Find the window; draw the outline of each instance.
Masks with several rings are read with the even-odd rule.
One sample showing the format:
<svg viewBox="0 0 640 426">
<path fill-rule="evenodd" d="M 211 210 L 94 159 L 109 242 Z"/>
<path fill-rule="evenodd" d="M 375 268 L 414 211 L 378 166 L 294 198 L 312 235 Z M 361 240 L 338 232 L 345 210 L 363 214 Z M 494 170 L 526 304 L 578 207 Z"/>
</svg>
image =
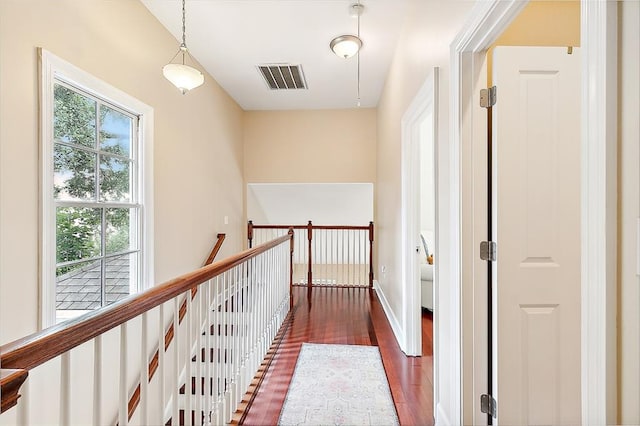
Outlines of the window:
<svg viewBox="0 0 640 426">
<path fill-rule="evenodd" d="M 42 164 L 43 168 L 42 297 L 42 323 L 43 327 L 116 302 L 143 288 L 143 284 L 152 282 L 149 229 L 152 204 L 149 175 L 150 145 L 149 132 L 152 109 L 42 50 Z"/>
</svg>

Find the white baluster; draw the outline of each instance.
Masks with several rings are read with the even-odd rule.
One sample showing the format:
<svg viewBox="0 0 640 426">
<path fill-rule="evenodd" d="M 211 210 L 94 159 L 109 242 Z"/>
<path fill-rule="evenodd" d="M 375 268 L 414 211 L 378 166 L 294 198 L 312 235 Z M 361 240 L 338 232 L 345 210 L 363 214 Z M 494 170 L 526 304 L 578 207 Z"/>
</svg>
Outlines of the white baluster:
<svg viewBox="0 0 640 426">
<path fill-rule="evenodd" d="M 180 424 L 179 415 L 179 389 L 180 385 L 179 381 L 180 371 L 179 356 L 180 340 L 179 323 L 180 297 L 176 296 L 174 299 L 173 326 L 174 333 L 173 342 L 174 347 L 173 354 L 174 356 L 173 371 L 171 371 L 172 377 L 173 388 L 172 407 L 172 426 L 176 426 Z"/>
<path fill-rule="evenodd" d="M 231 420 L 233 409 L 233 407 L 237 397 L 237 373 L 238 365 L 237 361 L 238 347 L 238 339 L 236 334 L 232 339 L 231 352 L 232 367 L 231 372 L 231 383 L 232 381 L 230 397 L 229 420 Z M 238 334 L 240 333 L 239 326 L 238 298 L 238 273 L 237 268 L 233 268 L 232 271 L 233 286 L 232 297 L 232 314 L 234 325 L 234 329 L 238 330 Z"/>
<path fill-rule="evenodd" d="M 148 325 L 148 321 L 147 312 L 142 314 L 141 323 L 141 363 L 140 386 L 139 401 L 138 410 L 140 410 L 140 425 L 149 425 L 148 416 L 148 384 L 149 380 L 148 357 L 147 329 Z"/>
<path fill-rule="evenodd" d="M 204 373 L 205 380 L 204 391 L 202 397 L 202 406 L 205 416 L 203 420 L 203 424 L 209 424 L 211 421 L 211 411 L 212 407 L 211 400 L 213 397 L 212 384 L 212 380 L 216 380 L 213 371 L 215 362 L 215 358 L 213 357 L 211 341 L 214 337 L 216 330 L 211 309 L 211 292 L 212 280 L 208 280 L 202 287 L 204 291 L 203 300 L 204 298 L 204 305 L 202 308 L 201 314 L 204 318 L 205 330 L 204 338 L 205 346 L 205 350 L 207 354 L 211 354 L 212 359 L 206 364 L 205 375 Z M 213 327 L 213 334 L 211 331 Z"/>
<path fill-rule="evenodd" d="M 165 334 L 166 332 L 164 324 L 164 303 L 159 305 L 158 333 L 159 337 L 158 354 L 158 363 L 156 373 L 158 375 L 159 395 L 159 400 L 160 418 L 163 424 L 167 423 L 164 417 L 166 405 L 165 378 Z"/>
<path fill-rule="evenodd" d="M 324 237 L 324 267 L 323 265 L 324 273 L 324 281 L 325 285 L 330 285 L 329 276 L 329 247 L 330 249 L 329 242 L 329 230 L 325 230 L 323 231 Z M 275 268 L 275 263 L 274 266 Z"/>
<path fill-rule="evenodd" d="M 127 379 L 127 355 L 128 351 L 127 336 L 127 323 L 123 323 L 120 327 L 120 360 L 119 383 L 119 426 L 124 426 L 128 425 L 128 402 Z"/>
<path fill-rule="evenodd" d="M 70 352 L 66 352 L 61 355 L 60 362 L 61 362 L 60 377 L 60 425 L 66 425 L 70 424 L 70 394 L 71 390 L 70 381 Z"/>
<path fill-rule="evenodd" d="M 215 294 L 214 293 L 215 301 L 215 320 L 216 328 L 220 330 L 215 333 L 215 340 L 214 353 L 215 365 L 214 363 L 215 372 L 214 376 L 215 380 L 214 384 L 215 388 L 216 410 L 216 424 L 220 421 L 221 401 L 222 387 L 221 380 L 223 380 L 224 375 L 222 366 L 219 359 L 220 350 L 221 346 L 220 341 L 220 336 L 224 328 L 221 324 L 222 319 L 220 294 L 223 283 L 224 274 L 221 279 L 221 276 L 216 277 Z"/>
<path fill-rule="evenodd" d="M 231 345 L 228 338 L 222 339 L 222 350 L 220 354 L 221 362 L 224 366 L 224 380 L 222 384 L 224 390 L 223 403 L 223 414 L 226 423 L 230 417 L 228 413 L 230 404 L 229 402 L 230 394 L 231 370 L 230 353 Z M 224 275 L 224 279 L 223 310 L 225 319 L 224 320 L 225 327 L 233 327 L 233 333 L 237 332 L 234 323 L 231 310 L 231 275 L 228 270 Z"/>
<path fill-rule="evenodd" d="M 340 284 L 342 285 L 346 283 L 345 276 L 345 236 L 344 238 L 345 230 L 338 230 L 339 240 L 340 262 L 339 260 L 340 270 Z"/>
<path fill-rule="evenodd" d="M 247 293 L 247 262 L 240 265 L 241 275 L 241 302 L 240 300 L 242 315 L 241 323 L 242 333 L 238 336 L 241 340 L 241 351 L 240 355 L 241 359 L 241 366 L 239 402 L 242 400 L 246 387 L 247 380 L 246 376 L 247 368 L 247 335 L 246 331 L 247 323 L 247 299 L 246 301 Z"/>
<path fill-rule="evenodd" d="M 208 366 L 210 354 L 206 349 L 206 345 L 202 343 L 206 342 L 206 334 L 203 339 L 203 328 L 206 330 L 206 323 L 203 327 L 202 306 L 203 294 L 205 291 L 206 283 L 203 285 L 198 285 L 195 300 L 192 304 L 194 308 L 193 318 L 196 325 L 194 332 L 195 334 L 195 347 L 197 352 L 204 351 L 205 357 L 205 362 L 200 365 L 196 364 L 195 373 L 196 378 L 195 383 L 196 388 L 194 397 L 195 409 L 195 424 L 199 425 L 204 423 L 202 398 L 206 389 L 204 369 Z"/>
<path fill-rule="evenodd" d="M 356 259 L 355 248 L 356 244 L 355 243 L 355 235 L 354 231 L 349 231 L 349 239 L 352 244 L 351 262 L 350 268 L 352 271 L 352 276 L 351 285 L 355 285 L 356 283 L 356 278 L 355 263 Z"/>
<path fill-rule="evenodd" d="M 93 362 L 94 366 L 93 389 L 93 414 L 92 422 L 93 426 L 100 426 L 102 423 L 101 417 L 102 401 L 102 335 L 99 335 L 93 339 L 94 343 L 94 358 Z"/>
<path fill-rule="evenodd" d="M 183 321 L 186 327 L 186 338 L 187 342 L 186 347 L 186 359 L 185 357 L 186 368 L 184 398 L 185 402 L 184 411 L 184 426 L 192 426 L 192 384 L 193 372 L 192 351 L 194 339 L 193 338 L 193 327 L 192 320 L 193 316 L 192 295 L 190 290 L 185 293 L 186 313 Z M 197 363 L 199 360 L 199 354 L 197 351 L 195 355 Z"/>
<path fill-rule="evenodd" d="M 358 229 L 355 232 L 355 237 L 357 241 L 357 256 L 356 260 L 357 270 L 357 285 L 362 285 L 361 266 L 361 238 L 359 238 L 359 237 L 361 233 Z"/>
</svg>

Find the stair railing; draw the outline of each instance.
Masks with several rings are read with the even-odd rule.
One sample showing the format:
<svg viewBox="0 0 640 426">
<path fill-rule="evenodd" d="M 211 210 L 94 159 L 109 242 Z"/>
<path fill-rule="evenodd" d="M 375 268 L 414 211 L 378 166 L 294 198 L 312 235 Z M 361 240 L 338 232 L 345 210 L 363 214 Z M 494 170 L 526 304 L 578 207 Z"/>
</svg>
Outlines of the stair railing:
<svg viewBox="0 0 640 426">
<path fill-rule="evenodd" d="M 3 423 L 23 425 L 34 424 L 138 424 L 220 424 L 229 422 L 290 308 L 291 298 L 291 273 L 294 238 L 292 230 L 286 235 L 171 280 L 108 306 L 38 332 L 0 347 L 2 398 Z M 171 317 L 173 322 L 173 343 L 158 352 L 157 362 L 151 342 L 165 334 L 167 321 Z M 138 392 L 138 408 L 131 416 L 130 401 L 134 392 Z M 111 415 L 118 412 L 116 422 Z"/>
<path fill-rule="evenodd" d="M 248 246 L 250 247 L 286 233 L 290 229 L 294 229 L 295 241 L 293 263 L 294 285 L 309 286 L 356 287 L 373 287 L 374 273 L 373 260 L 374 222 L 364 226 L 327 225 L 313 225 L 311 220 L 305 225 L 259 225 L 250 220 L 247 227 Z"/>
<path fill-rule="evenodd" d="M 129 400 L 128 407 L 128 413 L 129 419 L 131 419 L 140 402 L 140 395 L 142 383 L 138 383 L 133 392 Z M 217 233 L 216 242 L 203 266 L 210 265 L 214 261 L 220 250 L 226 238 L 226 234 L 222 233 Z M 150 382 L 157 371 L 160 354 L 160 342 L 158 342 L 154 353 L 148 365 L 149 372 L 148 372 Z M 175 323 L 171 321 L 164 334 L 164 352 L 168 350 L 174 337 L 174 331 Z M 187 301 L 185 297 L 179 309 L 178 322 L 181 324 L 187 312 Z M 193 288 L 191 294 L 192 299 L 196 296 L 197 288 Z"/>
</svg>

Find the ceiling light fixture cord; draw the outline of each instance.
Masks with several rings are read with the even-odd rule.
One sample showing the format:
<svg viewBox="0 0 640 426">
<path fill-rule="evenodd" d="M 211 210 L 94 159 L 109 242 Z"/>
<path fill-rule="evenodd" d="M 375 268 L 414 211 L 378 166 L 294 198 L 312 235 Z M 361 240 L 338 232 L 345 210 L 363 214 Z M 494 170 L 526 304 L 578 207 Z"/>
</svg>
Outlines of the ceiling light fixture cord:
<svg viewBox="0 0 640 426">
<path fill-rule="evenodd" d="M 182 63 L 185 64 L 185 53 L 187 48 L 186 45 L 186 10 L 185 6 L 186 0 L 182 0 L 182 43 L 180 47 L 183 53 L 182 58 Z"/>
<path fill-rule="evenodd" d="M 186 46 L 186 10 L 185 5 L 186 1 L 182 0 L 182 44 Z"/>
<path fill-rule="evenodd" d="M 357 53 L 357 107 L 361 107 L 360 90 L 360 48 Z M 360 38 L 360 17 L 361 13 L 360 4 L 360 0 L 358 0 L 357 3 L 358 7 L 357 24 L 357 36 L 359 40 Z"/>
</svg>

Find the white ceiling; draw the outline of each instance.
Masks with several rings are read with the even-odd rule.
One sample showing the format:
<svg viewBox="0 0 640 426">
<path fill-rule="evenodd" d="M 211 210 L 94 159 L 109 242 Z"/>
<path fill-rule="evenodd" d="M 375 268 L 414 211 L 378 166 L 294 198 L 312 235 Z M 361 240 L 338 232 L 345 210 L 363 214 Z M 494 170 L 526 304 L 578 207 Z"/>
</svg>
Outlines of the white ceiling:
<svg viewBox="0 0 640 426">
<path fill-rule="evenodd" d="M 187 44 L 191 53 L 217 82 L 246 110 L 354 108 L 357 102 L 357 62 L 355 57 L 345 60 L 334 55 L 328 45 L 335 36 L 356 33 L 357 20 L 349 15 L 349 7 L 356 0 L 186 0 Z M 406 0 L 360 0 L 366 8 L 361 18 L 361 37 L 364 44 L 360 54 L 361 68 L 361 107 L 376 107 L 392 58 L 404 16 Z M 289 63 L 302 65 L 309 90 L 270 90 L 255 66 L 264 63 Z M 141 0 L 144 4 L 177 39 L 181 39 L 181 0 Z M 167 63 L 175 52 L 167 52 Z"/>
</svg>

